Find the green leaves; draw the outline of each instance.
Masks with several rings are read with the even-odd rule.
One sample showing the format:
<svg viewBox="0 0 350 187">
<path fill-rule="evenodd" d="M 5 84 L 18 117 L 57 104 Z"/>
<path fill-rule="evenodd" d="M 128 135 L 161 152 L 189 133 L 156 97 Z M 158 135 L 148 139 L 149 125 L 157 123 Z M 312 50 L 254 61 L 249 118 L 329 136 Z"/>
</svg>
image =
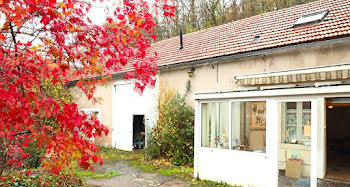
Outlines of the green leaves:
<svg viewBox="0 0 350 187">
<path fill-rule="evenodd" d="M 150 141 L 147 148 L 146 147 L 146 152 L 151 158 L 156 157 L 162 157 L 167 158 L 171 160 L 179 165 L 192 164 L 193 162 L 193 156 L 194 152 L 193 148 L 194 132 L 194 110 L 189 106 L 187 106 L 186 99 L 186 95 L 183 96 L 173 90 L 161 88 L 163 91 L 159 96 L 159 100 L 160 100 L 158 108 L 159 116 L 156 125 L 152 131 Z"/>
<path fill-rule="evenodd" d="M 45 186 L 50 187 L 63 186 L 80 187 L 84 185 L 84 183 L 81 177 L 73 173 L 65 172 L 55 175 L 57 174 L 52 174 L 38 170 L 35 170 L 33 173 L 29 170 L 24 170 L 20 171 L 16 171 L 6 174 L 2 177 L 0 177 L 0 186 L 23 187 L 38 187 Z"/>
</svg>

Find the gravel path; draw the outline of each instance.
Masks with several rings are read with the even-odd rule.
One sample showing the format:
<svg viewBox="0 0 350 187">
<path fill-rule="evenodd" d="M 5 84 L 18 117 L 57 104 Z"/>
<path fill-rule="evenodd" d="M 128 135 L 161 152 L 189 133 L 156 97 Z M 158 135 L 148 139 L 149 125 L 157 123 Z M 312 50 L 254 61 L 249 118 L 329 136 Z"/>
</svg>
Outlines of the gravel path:
<svg viewBox="0 0 350 187">
<path fill-rule="evenodd" d="M 163 186 L 161 187 L 169 186 L 188 187 L 190 186 L 189 182 L 180 180 L 175 178 L 171 176 L 166 176 L 156 173 L 145 172 L 138 168 L 131 166 L 129 162 L 122 160 L 105 160 L 105 163 L 101 166 L 96 166 L 94 171 L 105 173 L 111 171 L 117 171 L 122 175 L 113 177 L 109 179 L 87 179 L 87 184 L 92 187 L 144 187 Z"/>
</svg>

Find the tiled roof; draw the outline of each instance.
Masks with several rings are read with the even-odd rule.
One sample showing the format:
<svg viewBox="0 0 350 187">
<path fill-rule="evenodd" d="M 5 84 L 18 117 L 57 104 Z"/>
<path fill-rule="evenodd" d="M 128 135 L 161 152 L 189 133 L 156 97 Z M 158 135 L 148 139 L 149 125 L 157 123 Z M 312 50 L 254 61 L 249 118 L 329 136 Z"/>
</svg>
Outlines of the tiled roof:
<svg viewBox="0 0 350 187">
<path fill-rule="evenodd" d="M 222 25 L 191 33 L 183 36 L 183 49 L 179 49 L 179 37 L 164 40 L 153 44 L 152 49 L 158 53 L 159 60 L 157 62 L 159 66 L 183 63 L 222 56 L 242 53 L 260 50 L 323 40 L 348 36 L 350 36 L 350 0 L 319 0 L 319 1 L 267 13 L 236 21 Z M 292 28 L 295 22 L 303 15 L 316 12 L 328 9 L 329 13 L 323 22 L 301 27 Z M 255 36 L 261 36 L 257 42 L 253 42 Z"/>
<path fill-rule="evenodd" d="M 350 0 L 320 0 L 306 4 L 292 7 L 255 16 L 214 27 L 183 35 L 183 49 L 180 49 L 180 41 L 179 37 L 175 37 L 157 42 L 152 45 L 151 51 L 159 53 L 157 63 L 159 67 L 163 66 L 179 64 L 229 55 L 241 54 L 243 53 L 286 46 L 345 37 L 350 36 Z M 301 16 L 320 11 L 329 10 L 328 14 L 322 22 L 300 27 L 293 28 L 294 24 Z M 117 72 L 111 72 L 111 74 L 118 74 L 133 70 L 132 62 L 128 64 Z M 255 36 L 260 36 L 259 40 L 255 42 L 253 41 Z"/>
</svg>

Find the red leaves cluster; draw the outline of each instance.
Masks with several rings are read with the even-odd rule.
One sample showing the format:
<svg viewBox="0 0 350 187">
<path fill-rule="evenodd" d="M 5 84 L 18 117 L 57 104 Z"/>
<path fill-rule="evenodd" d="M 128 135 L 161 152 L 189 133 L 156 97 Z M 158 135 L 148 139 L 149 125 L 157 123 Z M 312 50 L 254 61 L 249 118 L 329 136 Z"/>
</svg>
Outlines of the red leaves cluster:
<svg viewBox="0 0 350 187">
<path fill-rule="evenodd" d="M 57 174 L 73 159 L 78 159 L 79 166 L 83 168 L 90 168 L 89 160 L 102 163 L 102 158 L 97 156 L 98 148 L 85 139 L 108 133 L 108 129 L 97 120 L 86 115 L 78 109 L 76 105 L 51 96 L 43 88 L 43 80 L 50 80 L 54 84 L 64 84 L 72 77 L 78 81 L 76 85 L 82 89 L 89 99 L 93 99 L 93 93 L 97 83 L 105 81 L 105 78 L 97 79 L 97 77 L 104 76 L 116 71 L 128 71 L 124 77 L 136 79 L 136 87 L 142 92 L 146 86 L 154 86 L 157 67 L 155 63 L 156 56 L 148 53 L 152 40 L 157 40 L 153 33 L 155 25 L 147 3 L 142 0 L 133 1 L 124 0 L 122 6 L 115 9 L 113 16 L 107 17 L 105 25 L 94 25 L 86 15 L 92 6 L 84 1 L 72 0 L 0 0 L 0 8 L 6 20 L 0 31 L 0 117 L 0 151 L 6 151 L 6 162 L 1 164 L 0 173 L 7 167 L 15 166 L 22 167 L 22 161 L 30 156 L 26 150 L 29 144 L 45 148 L 45 160 L 42 166 Z M 168 5 L 167 0 L 157 0 L 156 6 L 162 6 L 166 15 L 173 15 L 175 6 Z"/>
</svg>

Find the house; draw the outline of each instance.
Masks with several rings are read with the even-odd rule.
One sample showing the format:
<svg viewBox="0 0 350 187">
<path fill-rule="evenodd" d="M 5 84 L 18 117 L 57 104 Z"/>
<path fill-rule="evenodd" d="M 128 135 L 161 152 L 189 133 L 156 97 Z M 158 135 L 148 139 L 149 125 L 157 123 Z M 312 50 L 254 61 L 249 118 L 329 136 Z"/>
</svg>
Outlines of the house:
<svg viewBox="0 0 350 187">
<path fill-rule="evenodd" d="M 350 0 L 320 0 L 311 3 L 271 12 L 196 32 L 184 35 L 180 49 L 180 36 L 155 43 L 152 47 L 159 55 L 158 63 L 159 67 L 158 78 L 163 81 L 167 81 L 181 92 L 185 91 L 186 80 L 191 80 L 192 92 L 189 96 L 189 104 L 195 107 L 195 147 L 194 176 L 198 178 L 252 186 L 278 186 L 278 179 L 286 172 L 290 171 L 289 159 L 301 160 L 301 177 L 311 178 L 311 186 L 316 186 L 316 179 L 332 178 L 350 181 L 350 126 L 347 122 L 350 118 Z M 103 104 L 96 106 L 88 105 L 84 98 L 77 102 L 83 108 L 99 108 L 101 121 L 112 130 L 112 134 L 103 140 L 106 144 L 128 150 L 132 149 L 132 121 L 139 116 L 148 121 L 145 128 L 146 134 L 155 122 L 154 107 L 156 90 L 148 90 L 144 96 L 132 95 L 130 83 L 116 78 L 112 85 L 105 87 L 98 87 L 96 94 L 104 99 Z M 132 106 L 125 111 L 122 106 Z M 192 77 L 188 77 L 188 72 L 193 73 Z"/>
<path fill-rule="evenodd" d="M 108 147 L 114 147 L 122 150 L 131 151 L 136 147 L 138 148 L 142 148 L 146 146 L 146 138 L 151 130 L 156 121 L 157 113 L 156 109 L 157 103 L 157 86 L 154 89 L 146 88 L 142 95 L 134 91 L 134 85 L 132 81 L 127 81 L 118 76 L 117 78 L 114 78 L 113 82 L 103 86 L 97 85 L 94 95 L 104 100 L 96 103 L 95 104 L 88 100 L 86 96 L 79 91 L 75 91 L 75 98 L 77 98 L 76 102 L 84 113 L 95 115 L 109 129 L 109 133 L 107 136 L 97 137 L 93 141 L 98 145 Z"/>
</svg>

